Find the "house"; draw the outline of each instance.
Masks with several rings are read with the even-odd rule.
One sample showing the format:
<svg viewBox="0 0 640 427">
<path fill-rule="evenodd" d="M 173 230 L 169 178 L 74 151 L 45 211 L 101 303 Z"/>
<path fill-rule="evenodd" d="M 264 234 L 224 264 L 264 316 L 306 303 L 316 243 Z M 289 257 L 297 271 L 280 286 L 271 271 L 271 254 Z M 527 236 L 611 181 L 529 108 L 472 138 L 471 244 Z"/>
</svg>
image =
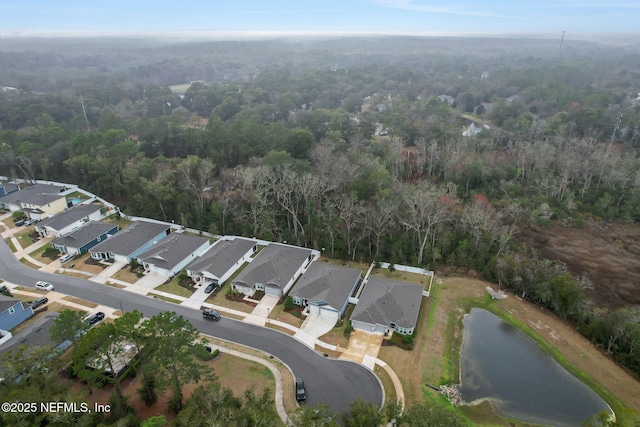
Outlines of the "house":
<svg viewBox="0 0 640 427">
<path fill-rule="evenodd" d="M 264 291 L 266 295 L 272 295 L 280 297 L 287 293 L 299 276 L 306 270 L 314 255 L 312 250 L 298 247 L 271 243 L 262 250 L 237 277 L 232 283 L 232 289 L 251 297 L 256 291 Z"/>
<path fill-rule="evenodd" d="M 4 184 L 0 186 L 0 197 L 1 197 L 19 190 L 20 189 L 18 184 Z"/>
<path fill-rule="evenodd" d="M 341 318 L 347 307 L 349 300 L 360 282 L 362 270 L 323 263 L 313 262 L 299 280 L 290 294 L 295 304 L 308 308 L 310 313 L 337 320 Z"/>
<path fill-rule="evenodd" d="M 90 221 L 98 221 L 103 218 L 104 206 L 97 204 L 79 204 L 65 210 L 36 224 L 35 229 L 41 237 L 45 237 L 49 236 L 60 237 L 76 229 Z"/>
<path fill-rule="evenodd" d="M 49 184 L 35 184 L 35 185 L 10 193 L 0 198 L 0 203 L 2 207 L 15 211 L 21 210 L 29 215 L 30 219 L 41 220 L 53 216 L 67 208 L 66 199 L 61 193 L 65 191 L 65 187 Z"/>
<path fill-rule="evenodd" d="M 252 240 L 235 238 L 230 240 L 219 240 L 213 245 L 199 258 L 191 263 L 186 269 L 188 276 L 192 278 L 196 284 L 207 286 L 211 283 L 222 284 L 230 277 L 245 263 L 249 262 L 252 255 L 257 251 L 257 242 Z"/>
<path fill-rule="evenodd" d="M 445 103 L 448 105 L 453 105 L 456 100 L 455 99 L 455 98 L 449 95 L 444 94 L 438 96 L 438 99 L 441 104 Z"/>
<path fill-rule="evenodd" d="M 159 274 L 165 276 L 170 277 L 174 276 L 196 258 L 206 251 L 210 245 L 210 239 L 202 237 L 175 233 L 140 254 L 137 258 L 139 264 L 144 266 L 145 271 Z"/>
<path fill-rule="evenodd" d="M 423 294 L 423 285 L 416 284 L 374 276 L 370 276 L 367 281 L 351 316 L 351 321 L 354 328 L 369 332 L 376 332 L 388 334 L 394 331 L 404 335 L 412 334 L 416 326 Z"/>
<path fill-rule="evenodd" d="M 95 357 L 87 362 L 86 367 L 93 370 L 100 370 L 105 377 L 120 377 L 126 372 L 129 367 L 139 356 L 137 348 L 131 341 L 124 340 L 119 342 L 112 342 L 106 350 L 106 353 L 96 355 Z"/>
<path fill-rule="evenodd" d="M 9 331 L 34 315 L 33 309 L 29 306 L 25 307 L 22 301 L 15 298 L 9 297 L 4 295 L 0 295 L 0 329 Z"/>
<path fill-rule="evenodd" d="M 151 222 L 138 221 L 131 224 L 121 231 L 101 242 L 89 250 L 93 260 L 112 260 L 129 263 L 139 255 L 160 241 L 172 232 L 169 225 Z"/>
<path fill-rule="evenodd" d="M 114 224 L 94 221 L 90 221 L 69 233 L 52 241 L 53 248 L 64 254 L 83 254 L 89 251 L 93 247 L 105 240 L 119 231 L 119 227 Z"/>
</svg>

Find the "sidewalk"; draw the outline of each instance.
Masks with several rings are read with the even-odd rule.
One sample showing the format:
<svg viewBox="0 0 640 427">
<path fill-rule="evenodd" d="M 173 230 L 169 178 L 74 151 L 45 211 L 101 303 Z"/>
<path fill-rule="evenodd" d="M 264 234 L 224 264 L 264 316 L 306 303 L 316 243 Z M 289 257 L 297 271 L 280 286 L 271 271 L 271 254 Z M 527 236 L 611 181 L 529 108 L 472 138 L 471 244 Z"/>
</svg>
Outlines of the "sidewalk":
<svg viewBox="0 0 640 427">
<path fill-rule="evenodd" d="M 66 271 L 87 275 L 90 281 L 105 284 L 109 282 L 120 286 L 130 292 L 154 297 L 159 296 L 175 301 L 184 306 L 199 310 L 203 307 L 211 308 L 223 313 L 231 314 L 245 322 L 264 327 L 267 323 L 291 331 L 292 336 L 315 351 L 316 345 L 329 350 L 340 351 L 338 347 L 317 339 L 332 328 L 326 320 L 309 316 L 300 328 L 269 318 L 280 298 L 264 295 L 250 314 L 205 302 L 208 296 L 204 291 L 204 287 L 200 287 L 188 298 L 154 289 L 166 281 L 166 277 L 151 273 L 146 274 L 134 284 L 111 278 L 127 264 L 120 262 L 115 262 L 96 275 L 75 269 L 66 269 Z M 339 358 L 362 364 L 372 370 L 377 365 L 381 366 L 390 376 L 394 386 L 398 400 L 404 403 L 404 393 L 399 379 L 393 370 L 383 361 L 377 358 L 380 343 L 370 341 L 373 337 L 366 337 L 364 346 L 360 339 L 350 339 L 349 347 Z M 19 259 L 24 258 L 44 271 L 54 273 L 63 268 L 57 261 L 46 264 L 33 258 L 29 254 L 50 242 L 51 238 L 41 239 L 24 249 L 14 234 L 15 230 L 0 222 L 5 231 L 1 233 L 3 238 L 10 238 L 16 249 L 15 256 Z M 276 406 L 281 419 L 288 426 L 288 420 L 282 400 L 282 377 L 276 367 L 268 361 L 233 350 L 220 347 L 221 351 L 251 360 L 269 367 L 276 378 Z M 120 310 L 102 305 L 92 308 L 64 299 L 65 295 L 52 291 L 47 294 L 50 302 L 58 302 L 64 306 L 90 312 L 102 311 L 108 317 L 116 318 Z M 36 297 L 41 295 L 22 290 L 15 290 L 16 285 L 4 282 L 13 292 Z M 0 216 L 0 221 L 11 216 L 11 212 Z"/>
</svg>

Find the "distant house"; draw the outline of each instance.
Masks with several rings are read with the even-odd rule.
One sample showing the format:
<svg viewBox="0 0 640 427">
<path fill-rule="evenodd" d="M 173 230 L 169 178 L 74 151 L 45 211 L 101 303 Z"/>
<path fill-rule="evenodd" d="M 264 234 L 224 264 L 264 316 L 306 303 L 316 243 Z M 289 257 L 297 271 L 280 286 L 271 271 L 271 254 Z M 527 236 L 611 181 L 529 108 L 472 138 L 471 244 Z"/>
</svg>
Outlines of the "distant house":
<svg viewBox="0 0 640 427">
<path fill-rule="evenodd" d="M 452 104 L 456 101 L 455 98 L 449 95 L 444 94 L 438 96 L 438 99 L 440 103 L 445 103 L 449 105 L 454 105 Z"/>
<path fill-rule="evenodd" d="M 31 306 L 25 307 L 22 301 L 14 298 L 3 295 L 0 295 L 0 329 L 9 331 L 34 315 L 34 312 Z"/>
<path fill-rule="evenodd" d="M 403 334 L 413 334 L 416 325 L 423 295 L 423 286 L 416 284 L 374 276 L 370 276 L 367 281 L 351 316 L 351 320 L 353 327 L 364 331 L 388 334 L 393 331 Z"/>
<path fill-rule="evenodd" d="M 130 341 L 125 340 L 120 342 L 113 342 L 107 350 L 106 354 L 97 355 L 86 364 L 87 368 L 101 371 L 104 376 L 109 377 L 119 377 L 123 375 L 129 367 L 131 363 L 137 359 L 139 355 L 136 346 Z"/>
<path fill-rule="evenodd" d="M 104 206 L 97 204 L 78 204 L 61 212 L 54 216 L 37 223 L 35 228 L 39 235 L 43 237 L 51 236 L 60 237 L 80 227 L 90 221 L 98 221 L 103 218 L 102 210 Z"/>
<path fill-rule="evenodd" d="M 99 260 L 114 260 L 129 263 L 139 255 L 160 241 L 172 232 L 169 225 L 139 221 L 131 224 L 121 231 L 101 242 L 89 250 L 92 259 Z"/>
<path fill-rule="evenodd" d="M 0 207 L 6 208 L 12 211 L 17 211 L 21 210 L 27 214 L 31 219 L 40 220 L 53 216 L 67 208 L 66 198 L 61 193 L 65 191 L 65 187 L 49 184 L 36 184 L 18 191 L 12 192 L 4 196 L 0 197 Z"/>
<path fill-rule="evenodd" d="M 193 279 L 195 283 L 206 286 L 211 283 L 222 284 L 238 270 L 244 263 L 249 262 L 251 257 L 257 251 L 257 242 L 252 240 L 236 238 L 231 240 L 219 240 L 213 245 L 199 258 L 191 263 L 186 269 L 187 274 Z"/>
<path fill-rule="evenodd" d="M 203 237 L 174 233 L 157 244 L 146 250 L 138 256 L 138 263 L 144 266 L 145 271 L 155 273 L 169 277 L 173 277 L 196 258 L 206 251 L 210 244 L 210 240 Z"/>
<path fill-rule="evenodd" d="M 52 241 L 51 244 L 57 250 L 62 253 L 79 254 L 83 254 L 89 251 L 93 247 L 115 234 L 119 231 L 119 227 L 114 224 L 94 221 L 90 221 L 69 233 Z"/>
<path fill-rule="evenodd" d="M 298 281 L 290 293 L 294 303 L 309 308 L 310 313 L 315 314 L 337 320 L 344 314 L 351 296 L 360 282 L 362 270 L 333 265 L 325 263 L 313 262 Z"/>
<path fill-rule="evenodd" d="M 295 281 L 306 269 L 313 258 L 313 251 L 303 248 L 271 243 L 262 250 L 237 277 L 232 283 L 232 289 L 250 296 L 257 291 L 264 291 L 266 295 L 272 295 L 280 297 L 287 293 Z"/>
</svg>

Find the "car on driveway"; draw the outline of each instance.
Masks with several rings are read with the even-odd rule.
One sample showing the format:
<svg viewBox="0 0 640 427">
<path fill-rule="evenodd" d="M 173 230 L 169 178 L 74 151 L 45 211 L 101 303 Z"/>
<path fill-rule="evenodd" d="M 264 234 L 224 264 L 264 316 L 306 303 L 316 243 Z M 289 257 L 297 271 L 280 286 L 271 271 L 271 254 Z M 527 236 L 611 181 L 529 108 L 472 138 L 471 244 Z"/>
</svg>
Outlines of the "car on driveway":
<svg viewBox="0 0 640 427">
<path fill-rule="evenodd" d="M 299 378 L 296 379 L 295 388 L 295 396 L 297 401 L 303 401 L 307 399 L 305 386 L 303 380 Z"/>
<path fill-rule="evenodd" d="M 98 323 L 103 320 L 104 320 L 105 316 L 105 313 L 101 312 L 97 312 L 97 313 L 91 315 L 85 319 L 85 322 L 90 325 L 94 325 Z"/>
<path fill-rule="evenodd" d="M 25 224 L 25 220 L 19 220 L 17 221 L 16 221 L 14 225 L 17 227 L 22 226 Z"/>
<path fill-rule="evenodd" d="M 216 288 L 217 284 L 215 283 L 210 283 L 205 289 L 205 293 L 210 293 Z"/>
<path fill-rule="evenodd" d="M 31 305 L 32 309 L 35 309 L 39 307 L 48 303 L 48 298 L 46 297 L 40 297 L 32 302 Z"/>
<path fill-rule="evenodd" d="M 54 290 L 54 286 L 50 283 L 45 281 L 38 281 L 37 283 L 36 281 L 35 287 L 36 289 L 50 291 Z"/>
<path fill-rule="evenodd" d="M 214 310 L 210 309 L 206 309 L 204 310 L 203 311 L 203 318 L 208 319 L 215 320 L 219 320 L 222 318 L 221 317 L 220 313 Z"/>
</svg>

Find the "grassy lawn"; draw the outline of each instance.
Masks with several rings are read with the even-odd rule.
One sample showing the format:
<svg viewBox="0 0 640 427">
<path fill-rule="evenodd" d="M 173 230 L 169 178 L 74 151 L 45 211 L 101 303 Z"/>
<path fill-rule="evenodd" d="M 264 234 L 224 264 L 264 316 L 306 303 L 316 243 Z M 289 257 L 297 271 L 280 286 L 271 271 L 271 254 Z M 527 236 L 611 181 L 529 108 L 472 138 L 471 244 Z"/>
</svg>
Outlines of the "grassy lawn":
<svg viewBox="0 0 640 427">
<path fill-rule="evenodd" d="M 400 271 L 397 270 L 392 273 L 388 268 L 374 268 L 371 273 L 372 276 L 384 277 L 384 278 L 397 280 L 404 281 L 417 284 L 428 285 L 432 277 L 420 274 L 408 272 Z"/>
<path fill-rule="evenodd" d="M 35 259 L 43 263 L 48 264 L 56 260 L 49 257 L 44 257 L 43 254 L 47 248 L 51 248 L 51 244 L 47 244 L 29 253 L 30 256 Z"/>
<path fill-rule="evenodd" d="M 31 268 L 36 270 L 40 268 L 41 267 L 29 261 L 25 258 L 21 258 L 19 261 L 25 265 Z"/>
<path fill-rule="evenodd" d="M 374 373 L 378 376 L 383 386 L 385 393 L 385 401 L 383 402 L 385 405 L 397 401 L 397 396 L 396 391 L 390 376 L 383 368 L 378 365 L 376 365 L 374 369 Z"/>
<path fill-rule="evenodd" d="M 322 256 L 316 262 L 324 262 L 333 265 L 343 266 L 346 267 L 363 270 L 363 276 L 369 268 L 370 264 L 353 261 L 347 261 L 345 266 L 345 262 L 341 260 L 329 258 Z"/>
<path fill-rule="evenodd" d="M 126 219 L 122 217 L 118 217 L 117 215 L 111 215 L 108 217 L 100 221 L 118 225 L 120 229 L 121 230 L 132 223 L 132 221 L 126 220 Z"/>
<path fill-rule="evenodd" d="M 13 253 L 15 253 L 17 251 L 15 246 L 10 238 L 9 238 L 5 240 L 5 241 Z"/>
<path fill-rule="evenodd" d="M 18 234 L 14 234 L 14 238 L 15 236 L 23 249 L 25 249 L 32 245 L 34 243 L 32 238 L 28 235 L 35 232 L 35 226 L 29 226 L 23 230 Z"/>
<path fill-rule="evenodd" d="M 206 301 L 206 302 L 218 305 L 223 307 L 240 311 L 247 313 L 251 313 L 254 307 L 247 304 L 243 302 L 227 300 L 226 295 L 229 289 L 230 289 L 230 285 L 224 285 L 223 288 L 218 291 L 215 296 L 209 296 Z"/>
<path fill-rule="evenodd" d="M 178 284 L 180 280 L 177 274 L 169 283 L 161 285 L 155 288 L 158 291 L 165 292 L 180 296 L 187 298 L 191 296 L 193 292 L 183 287 Z"/>
<path fill-rule="evenodd" d="M 170 85 L 169 87 L 173 93 L 178 94 L 183 94 L 190 88 L 191 84 L 192 83 L 184 83 L 182 84 Z"/>
<path fill-rule="evenodd" d="M 94 308 L 98 306 L 98 304 L 89 301 L 74 297 L 68 296 L 66 296 L 60 299 L 67 301 L 81 305 L 92 308 Z"/>
<path fill-rule="evenodd" d="M 139 280 L 140 278 L 136 274 L 129 271 L 129 265 L 126 265 L 113 276 L 112 276 L 114 279 L 123 281 L 128 283 L 133 284 Z"/>
<path fill-rule="evenodd" d="M 96 262 L 92 260 L 88 252 L 81 256 L 73 259 L 64 264 L 65 269 L 71 268 L 71 264 L 73 269 L 83 271 L 91 274 L 92 275 L 96 275 L 104 270 L 105 266 Z"/>
<path fill-rule="evenodd" d="M 296 327 L 300 327 L 304 320 L 297 317 L 290 313 L 284 311 L 284 304 L 277 304 L 269 314 L 269 318 L 280 321 Z"/>
<path fill-rule="evenodd" d="M 178 304 L 178 305 L 182 303 L 182 300 L 175 299 L 161 295 L 156 294 L 152 292 L 150 292 L 146 295 L 149 295 L 153 297 L 153 298 L 157 298 L 171 303 Z"/>
</svg>

